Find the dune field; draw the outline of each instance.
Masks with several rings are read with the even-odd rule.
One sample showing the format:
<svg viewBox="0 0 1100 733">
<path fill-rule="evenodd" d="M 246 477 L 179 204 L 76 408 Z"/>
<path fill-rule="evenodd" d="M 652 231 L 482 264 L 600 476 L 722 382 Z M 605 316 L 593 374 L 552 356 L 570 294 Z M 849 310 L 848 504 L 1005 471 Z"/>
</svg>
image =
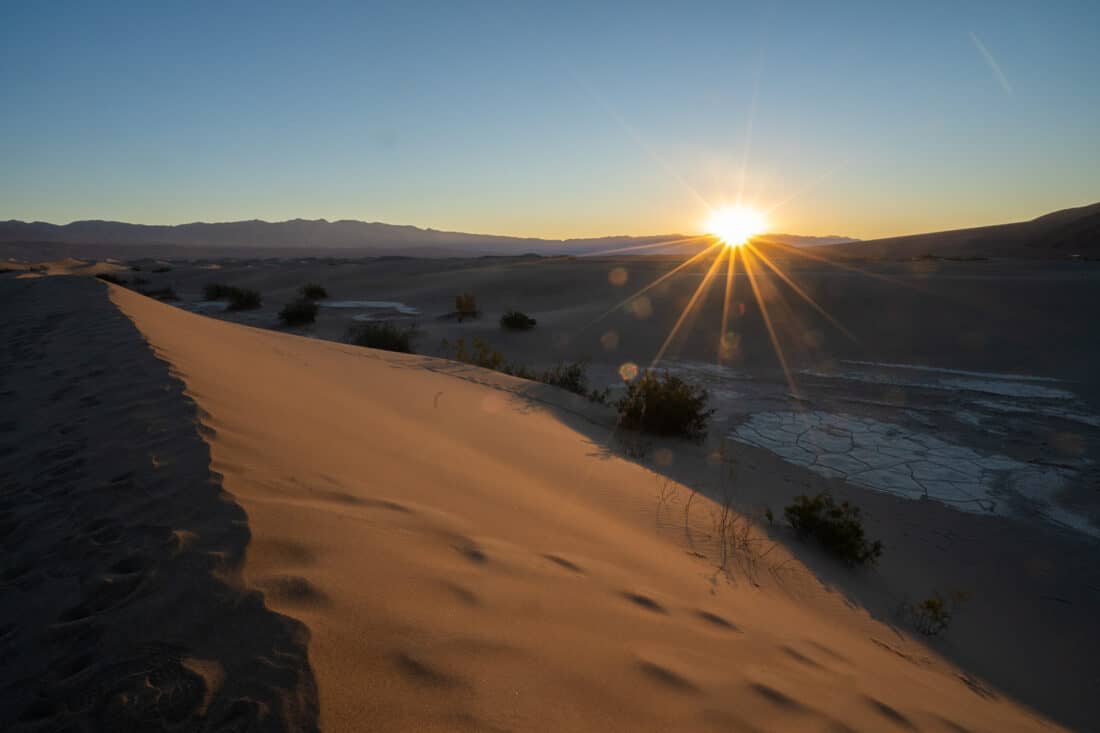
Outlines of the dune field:
<svg viewBox="0 0 1100 733">
<path fill-rule="evenodd" d="M 985 518 L 849 487 L 875 519 L 868 527 L 888 548 L 878 569 L 857 572 L 834 566 L 751 509 L 832 481 L 759 449 L 712 436 L 705 444 L 658 443 L 656 463 L 631 460 L 615 447 L 610 410 L 548 387 L 433 357 L 396 354 L 254 328 L 197 315 L 90 278 L 49 277 L 2 281 L 7 349 L 2 389 L 10 410 L 3 423 L 5 597 L 1 640 L 6 669 L 0 724 L 13 730 L 172 728 L 182 730 L 882 730 L 1005 731 L 1087 727 L 1096 710 L 1088 664 L 1089 595 L 1070 587 L 1088 563 L 1092 547 L 999 518 Z M 947 639 L 927 641 L 885 610 L 900 594 L 962 581 L 975 600 Z M 725 471 L 736 491 L 735 506 L 754 515 L 746 551 L 723 549 L 718 492 Z M 1044 611 L 1011 599 L 1048 591 L 1061 597 Z M 960 568 L 944 570 L 939 543 L 950 545 Z M 750 526 L 736 513 L 726 526 Z"/>
</svg>

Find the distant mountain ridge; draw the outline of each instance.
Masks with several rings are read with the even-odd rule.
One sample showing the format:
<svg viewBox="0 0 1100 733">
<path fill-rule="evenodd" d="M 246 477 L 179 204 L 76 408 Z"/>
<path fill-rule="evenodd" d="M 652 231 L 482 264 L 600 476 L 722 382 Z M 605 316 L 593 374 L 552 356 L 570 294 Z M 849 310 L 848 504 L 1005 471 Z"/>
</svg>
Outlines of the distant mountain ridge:
<svg viewBox="0 0 1100 733">
<path fill-rule="evenodd" d="M 179 225 L 145 225 L 96 220 L 78 221 L 63 225 L 12 220 L 0 223 L 0 243 L 27 243 L 102 247 L 105 251 L 117 248 L 150 247 L 168 247 L 173 250 L 192 249 L 199 251 L 229 250 L 286 251 L 298 254 L 343 251 L 360 255 L 458 256 L 513 255 L 524 253 L 552 254 L 590 254 L 602 251 L 682 239 L 683 235 L 673 234 L 638 237 L 622 236 L 561 240 L 450 232 L 411 226 L 349 220 L 337 221 L 296 219 L 280 222 L 254 220 L 220 223 L 199 222 Z"/>
<path fill-rule="evenodd" d="M 398 255 L 426 257 L 536 254 L 557 255 L 629 254 L 634 246 L 643 254 L 698 250 L 701 241 L 685 241 L 682 234 L 580 238 L 563 240 L 454 232 L 355 220 L 295 219 L 281 222 L 254 220 L 219 223 L 196 222 L 178 225 L 146 225 L 100 220 L 77 221 L 63 225 L 13 220 L 0 223 L 0 245 L 6 244 L 7 256 L 27 257 L 92 256 L 302 256 L 311 255 L 375 256 Z M 845 237 L 810 237 L 777 233 L 769 236 L 797 247 L 855 241 Z M 649 246 L 662 242 L 675 242 L 667 248 Z M 146 248 L 155 248 L 155 253 L 143 253 Z"/>
<path fill-rule="evenodd" d="M 1089 205 L 1061 210 L 1023 222 L 828 245 L 823 248 L 823 253 L 845 257 L 885 259 L 907 259 L 929 255 L 936 257 L 987 257 L 1065 259 L 1076 255 L 1092 258 L 1100 256 L 1100 202 Z"/>
<path fill-rule="evenodd" d="M 198 222 L 178 225 L 145 225 L 96 220 L 78 221 L 63 225 L 13 220 L 0 223 L 0 256 L 33 259 L 68 257 L 196 257 L 381 256 L 444 257 L 539 255 L 650 254 L 697 251 L 702 245 L 701 240 L 685 241 L 681 234 L 563 239 L 552 239 L 464 233 L 354 220 L 295 219 L 281 222 L 254 220 L 219 223 Z M 1058 211 L 1024 222 L 863 241 L 837 236 L 818 237 L 786 234 L 763 234 L 760 239 L 800 247 L 816 247 L 826 254 L 845 257 L 887 259 L 905 259 L 927 255 L 947 257 L 993 257 L 1066 258 L 1076 254 L 1091 257 L 1100 256 L 1100 203 Z M 671 241 L 668 247 L 652 246 Z"/>
</svg>

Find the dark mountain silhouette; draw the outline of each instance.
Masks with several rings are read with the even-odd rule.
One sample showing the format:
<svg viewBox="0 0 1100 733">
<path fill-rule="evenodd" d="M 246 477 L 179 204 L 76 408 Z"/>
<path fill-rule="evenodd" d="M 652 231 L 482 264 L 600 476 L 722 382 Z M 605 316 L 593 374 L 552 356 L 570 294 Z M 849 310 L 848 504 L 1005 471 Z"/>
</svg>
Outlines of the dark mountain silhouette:
<svg viewBox="0 0 1100 733">
<path fill-rule="evenodd" d="M 1077 256 L 1093 258 L 1100 257 L 1100 203 L 1057 211 L 1025 222 L 888 238 L 826 246 L 821 249 L 821 253 L 834 256 L 883 259 L 907 259 L 925 256 L 954 258 L 985 257 L 1062 259 Z"/>
<path fill-rule="evenodd" d="M 336 221 L 295 219 L 278 223 L 258 220 L 221 223 L 194 223 L 179 225 L 142 225 L 108 221 L 77 221 L 66 225 L 12 220 L 0 223 L 0 240 L 9 256 L 93 256 L 105 257 L 168 256 L 295 256 L 320 255 L 359 256 L 475 256 L 535 253 L 544 255 L 585 254 L 681 239 L 679 234 L 638 237 L 621 236 L 581 239 L 556 240 L 463 233 L 351 220 Z"/>
</svg>

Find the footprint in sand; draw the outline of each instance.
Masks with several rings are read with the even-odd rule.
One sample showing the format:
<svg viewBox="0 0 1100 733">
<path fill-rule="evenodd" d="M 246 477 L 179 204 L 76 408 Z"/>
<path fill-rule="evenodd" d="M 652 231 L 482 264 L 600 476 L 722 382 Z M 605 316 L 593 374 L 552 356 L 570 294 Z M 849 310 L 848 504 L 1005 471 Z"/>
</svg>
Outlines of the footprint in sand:
<svg viewBox="0 0 1100 733">
<path fill-rule="evenodd" d="M 547 560 L 563 568 L 575 573 L 584 574 L 584 570 L 576 564 L 558 555 L 550 554 L 546 554 L 542 556 Z"/>
<path fill-rule="evenodd" d="M 730 631 L 741 631 L 736 625 L 724 618 L 716 614 L 702 610 L 697 610 L 695 613 L 698 618 L 713 626 Z"/>
<path fill-rule="evenodd" d="M 641 594 L 630 592 L 623 592 L 621 595 L 626 599 L 636 605 L 646 610 L 656 613 L 663 614 L 667 614 L 667 610 L 659 603 L 650 597 Z"/>
<path fill-rule="evenodd" d="M 672 690 L 685 693 L 699 693 L 699 687 L 689 679 L 663 665 L 647 660 L 640 660 L 637 665 L 643 673 L 652 680 Z"/>
</svg>

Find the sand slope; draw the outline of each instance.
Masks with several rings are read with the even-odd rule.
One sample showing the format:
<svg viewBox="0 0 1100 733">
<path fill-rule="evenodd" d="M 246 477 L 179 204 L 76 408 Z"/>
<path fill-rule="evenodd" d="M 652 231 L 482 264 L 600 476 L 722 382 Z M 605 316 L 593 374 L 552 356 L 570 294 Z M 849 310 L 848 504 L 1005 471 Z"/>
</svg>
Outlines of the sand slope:
<svg viewBox="0 0 1100 733">
<path fill-rule="evenodd" d="M 260 595 L 241 586 L 238 571 L 250 536 L 243 511 L 221 488 L 220 478 L 209 470 L 209 452 L 198 431 L 197 410 L 165 363 L 157 360 L 131 322 L 108 301 L 106 285 L 92 277 L 0 281 L 0 405 L 0 730 L 315 730 L 317 695 L 306 657 L 307 631 L 300 623 L 264 608 Z"/>
<path fill-rule="evenodd" d="M 199 408 L 215 470 L 224 475 L 224 486 L 245 509 L 252 535 L 243 577 L 264 592 L 268 605 L 303 622 L 311 632 L 308 654 L 318 682 L 321 723 L 326 730 L 1033 730 L 1047 727 L 1039 718 L 940 661 L 933 653 L 825 593 L 798 596 L 723 578 L 713 564 L 653 531 L 654 483 L 646 470 L 607 456 L 548 411 L 514 393 L 518 381 L 450 366 L 442 362 L 299 338 L 202 318 L 112 286 L 111 297 L 180 376 Z M 691 521 L 703 537 L 710 515 L 701 498 Z"/>
</svg>

